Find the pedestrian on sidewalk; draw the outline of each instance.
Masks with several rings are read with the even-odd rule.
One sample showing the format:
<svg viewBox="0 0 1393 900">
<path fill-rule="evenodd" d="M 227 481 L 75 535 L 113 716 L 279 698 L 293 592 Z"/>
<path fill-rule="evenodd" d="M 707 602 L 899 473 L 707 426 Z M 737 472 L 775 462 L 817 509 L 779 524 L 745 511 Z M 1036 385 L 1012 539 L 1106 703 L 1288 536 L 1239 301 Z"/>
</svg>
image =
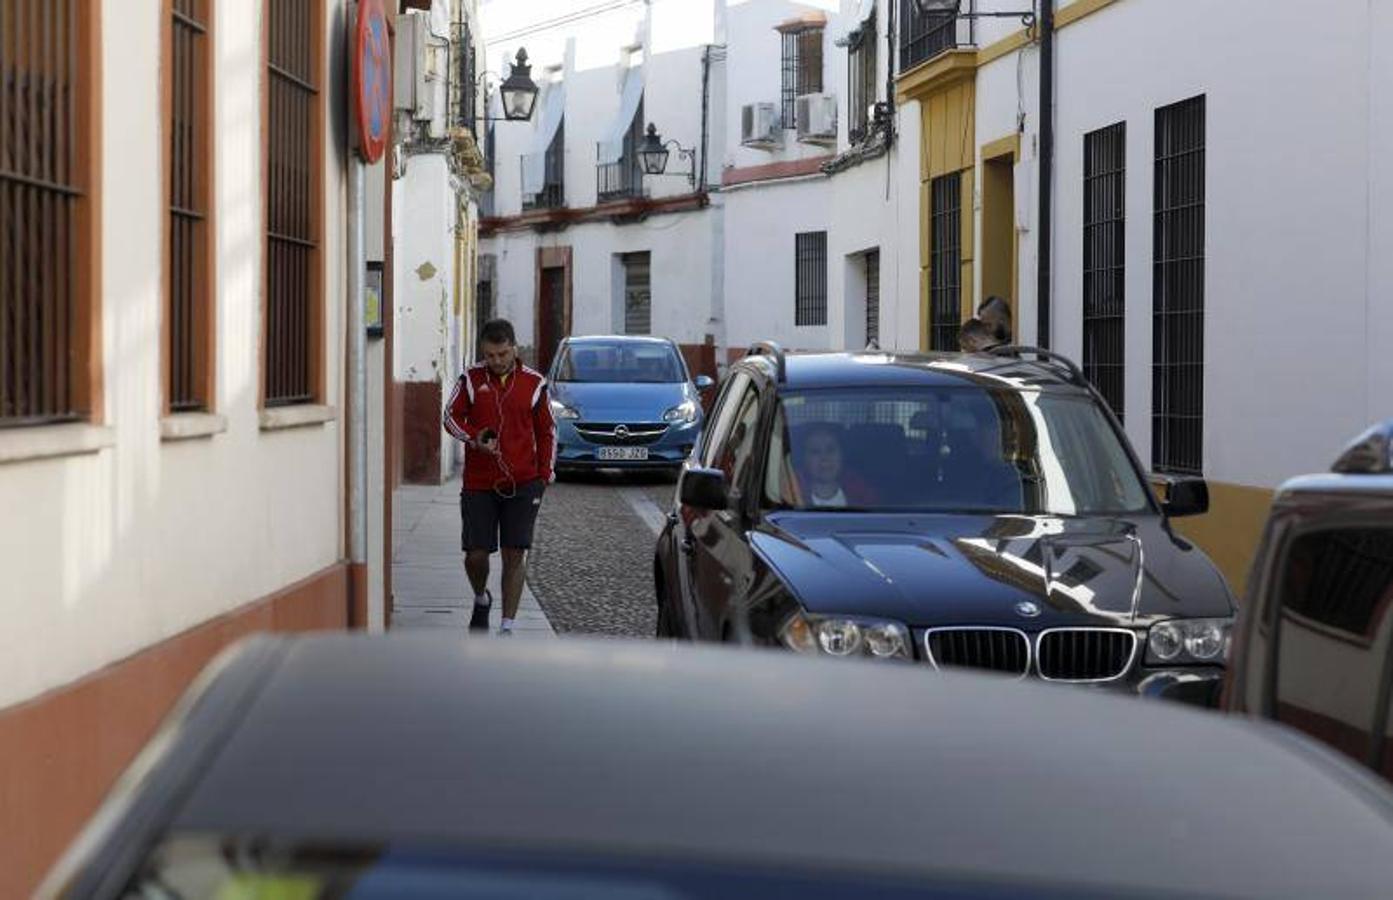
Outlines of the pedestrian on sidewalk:
<svg viewBox="0 0 1393 900">
<path fill-rule="evenodd" d="M 466 573 L 474 592 L 474 605 L 469 627 L 473 631 L 487 631 L 492 597 L 487 587 L 491 554 L 501 548 L 503 605 L 500 635 L 511 635 L 525 583 L 526 559 L 546 485 L 553 481 L 557 437 L 544 375 L 519 362 L 514 329 L 509 321 L 500 319 L 485 323 L 480 334 L 481 363 L 468 367 L 456 382 L 443 416 L 444 429 L 466 446 L 461 496 L 462 538 Z"/>
</svg>

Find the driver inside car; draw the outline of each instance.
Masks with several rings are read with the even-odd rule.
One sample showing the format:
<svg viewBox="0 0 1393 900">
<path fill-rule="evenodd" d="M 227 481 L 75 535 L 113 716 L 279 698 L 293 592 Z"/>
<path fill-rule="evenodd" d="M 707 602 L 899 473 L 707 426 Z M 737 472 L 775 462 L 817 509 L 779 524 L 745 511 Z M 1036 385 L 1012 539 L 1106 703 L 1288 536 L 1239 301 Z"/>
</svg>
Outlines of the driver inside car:
<svg viewBox="0 0 1393 900">
<path fill-rule="evenodd" d="M 869 506 L 878 503 L 872 488 L 854 474 L 844 470 L 841 430 L 835 425 L 815 422 L 800 429 L 801 441 L 796 442 L 796 467 L 799 477 L 802 506 L 831 508 Z"/>
</svg>

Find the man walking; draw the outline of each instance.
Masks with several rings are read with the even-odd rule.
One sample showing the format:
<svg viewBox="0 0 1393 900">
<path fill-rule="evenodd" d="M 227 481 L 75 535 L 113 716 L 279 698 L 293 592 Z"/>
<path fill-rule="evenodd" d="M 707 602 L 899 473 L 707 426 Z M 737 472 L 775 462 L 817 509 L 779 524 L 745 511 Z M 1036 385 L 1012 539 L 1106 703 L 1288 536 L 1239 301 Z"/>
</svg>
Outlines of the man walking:
<svg viewBox="0 0 1393 900">
<path fill-rule="evenodd" d="M 526 558 L 546 484 L 554 479 L 556 436 L 544 375 L 518 362 L 514 328 L 507 320 L 492 320 L 483 326 L 480 336 L 481 363 L 468 368 L 457 381 L 443 415 L 444 428 L 466 446 L 461 500 L 462 538 L 466 572 L 474 592 L 474 605 L 469 627 L 473 631 L 487 631 L 492 595 L 486 588 L 491 554 L 501 546 L 503 606 L 500 635 L 511 635 L 524 584 Z"/>
</svg>

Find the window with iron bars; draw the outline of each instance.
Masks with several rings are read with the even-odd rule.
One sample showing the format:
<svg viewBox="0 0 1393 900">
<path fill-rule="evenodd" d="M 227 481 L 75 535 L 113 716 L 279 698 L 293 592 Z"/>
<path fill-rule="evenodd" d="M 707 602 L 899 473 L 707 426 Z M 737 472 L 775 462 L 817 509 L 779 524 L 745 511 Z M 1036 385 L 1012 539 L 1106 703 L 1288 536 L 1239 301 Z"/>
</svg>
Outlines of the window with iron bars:
<svg viewBox="0 0 1393 900">
<path fill-rule="evenodd" d="M 952 15 L 924 13 L 920 10 L 916 0 L 900 0 L 900 62 L 899 69 L 902 73 L 961 45 L 959 41 L 959 18 Z M 967 44 L 971 44 L 974 24 L 968 19 L 965 26 L 968 32 Z"/>
<path fill-rule="evenodd" d="M 88 264 L 96 226 L 90 192 L 95 104 L 91 92 L 98 43 L 87 4 L 78 0 L 40 0 L 23 4 L 0 1 L 0 428 L 82 420 L 92 412 L 93 302 L 96 274 Z"/>
<path fill-rule="evenodd" d="M 827 324 L 827 231 L 795 234 L 795 262 L 796 268 L 795 291 L 795 326 L 822 326 Z"/>
<path fill-rule="evenodd" d="M 323 113 L 320 80 L 323 69 L 323 1 L 269 0 L 266 17 L 268 87 L 265 132 L 267 144 L 266 196 L 267 234 L 264 388 L 267 407 L 315 402 L 323 309 L 320 244 L 323 229 L 322 172 Z"/>
<path fill-rule="evenodd" d="M 168 343 L 165 362 L 166 394 L 169 412 L 208 410 L 211 401 L 212 315 L 212 250 L 208 219 L 212 172 L 211 113 L 211 65 L 209 27 L 212 20 L 211 0 L 172 0 L 168 59 L 169 109 L 167 171 L 169 199 L 169 244 L 166 310 Z"/>
<path fill-rule="evenodd" d="M 1205 96 L 1201 96 L 1155 111 L 1155 138 L 1153 291 L 1152 462 L 1156 471 L 1179 474 L 1202 473 L 1205 288 Z"/>
<path fill-rule="evenodd" d="M 1126 123 L 1118 124 L 1087 134 L 1084 139 L 1083 302 L 1083 368 L 1085 374 L 1120 420 L 1124 415 L 1125 333 L 1125 247 Z"/>
<path fill-rule="evenodd" d="M 848 45 L 848 90 L 850 101 L 849 118 L 849 139 L 854 144 L 863 142 L 869 135 L 874 119 L 872 108 L 877 100 L 877 38 L 876 17 L 873 13 L 852 36 Z"/>
<path fill-rule="evenodd" d="M 797 128 L 796 98 L 801 95 L 821 93 L 823 89 L 823 29 L 819 27 L 810 27 L 797 30 L 783 32 L 781 69 L 782 75 L 781 106 L 782 126 L 786 128 Z"/>
<path fill-rule="evenodd" d="M 538 209 L 559 208 L 565 205 L 564 165 L 565 157 L 565 124 L 564 119 L 559 125 L 556 134 L 545 152 L 543 185 L 541 191 L 535 194 L 523 193 L 523 209 Z"/>
<path fill-rule="evenodd" d="M 495 128 L 493 123 L 487 123 L 485 127 L 485 142 L 484 151 L 486 170 L 490 178 L 490 186 L 487 191 L 483 192 L 479 200 L 479 215 L 484 218 L 496 216 L 496 168 L 495 164 L 496 146 Z"/>
<path fill-rule="evenodd" d="M 961 324 L 961 173 L 953 173 L 931 180 L 931 205 L 930 308 L 929 345 L 933 351 L 957 351 L 960 347 L 958 337 Z"/>
<path fill-rule="evenodd" d="M 617 200 L 644 196 L 643 172 L 638 153 L 644 139 L 644 104 L 641 97 L 634 117 L 623 140 L 621 158 L 614 163 L 597 163 L 597 200 L 602 203 Z"/>
<path fill-rule="evenodd" d="M 866 288 L 866 314 L 865 321 L 866 345 L 878 344 L 880 337 L 880 254 L 878 249 L 866 253 L 864 257 Z"/>
<path fill-rule="evenodd" d="M 451 113 L 448 119 L 453 126 L 466 129 L 477 136 L 477 54 L 472 31 L 468 22 L 459 21 L 454 24 L 451 50 L 455 84 L 451 93 Z"/>
<path fill-rule="evenodd" d="M 624 301 L 625 334 L 636 335 L 652 334 L 651 252 L 644 251 L 621 254 L 621 260 L 625 278 Z"/>
</svg>

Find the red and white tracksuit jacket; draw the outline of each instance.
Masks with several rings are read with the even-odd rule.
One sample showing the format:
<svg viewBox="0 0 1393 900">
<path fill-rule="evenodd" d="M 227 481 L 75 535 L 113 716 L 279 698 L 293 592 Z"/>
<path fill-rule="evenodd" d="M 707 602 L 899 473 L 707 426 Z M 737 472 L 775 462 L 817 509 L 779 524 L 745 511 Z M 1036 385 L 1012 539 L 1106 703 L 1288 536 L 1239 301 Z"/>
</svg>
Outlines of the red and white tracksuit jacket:
<svg viewBox="0 0 1393 900">
<path fill-rule="evenodd" d="M 553 482 L 556 451 L 556 428 L 548 396 L 546 379 L 539 372 L 518 363 L 508 375 L 499 378 L 483 365 L 470 366 L 458 379 L 443 412 L 443 428 L 466 446 L 463 485 L 464 490 L 491 490 L 502 484 L 522 485 L 537 480 Z M 479 447 L 477 441 L 484 429 L 491 429 L 498 435 L 500 459 Z"/>
</svg>

